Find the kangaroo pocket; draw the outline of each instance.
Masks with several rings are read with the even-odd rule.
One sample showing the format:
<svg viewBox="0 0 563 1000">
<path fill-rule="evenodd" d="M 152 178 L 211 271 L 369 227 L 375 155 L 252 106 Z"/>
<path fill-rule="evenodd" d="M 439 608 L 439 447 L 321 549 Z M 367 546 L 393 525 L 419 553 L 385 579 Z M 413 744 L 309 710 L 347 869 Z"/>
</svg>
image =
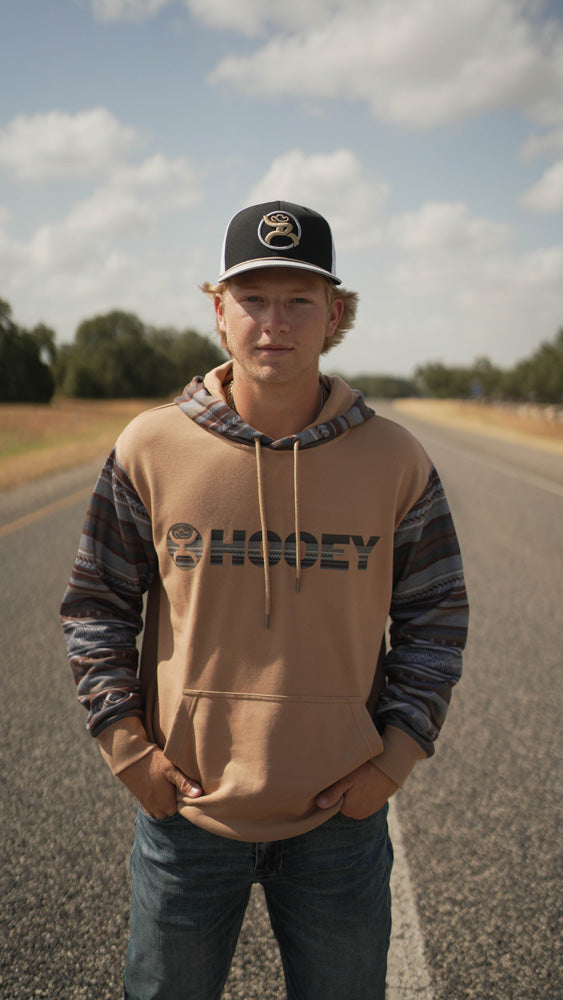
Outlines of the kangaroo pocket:
<svg viewBox="0 0 563 1000">
<path fill-rule="evenodd" d="M 281 823 L 309 815 L 316 810 L 314 799 L 320 791 L 382 750 L 382 741 L 361 698 L 320 698 L 273 696 L 240 693 L 185 690 L 180 699 L 165 746 L 165 755 L 187 775 L 201 782 L 205 795 L 195 800 L 181 799 L 181 808 L 191 807 L 222 823 L 247 819 L 259 823 Z"/>
</svg>

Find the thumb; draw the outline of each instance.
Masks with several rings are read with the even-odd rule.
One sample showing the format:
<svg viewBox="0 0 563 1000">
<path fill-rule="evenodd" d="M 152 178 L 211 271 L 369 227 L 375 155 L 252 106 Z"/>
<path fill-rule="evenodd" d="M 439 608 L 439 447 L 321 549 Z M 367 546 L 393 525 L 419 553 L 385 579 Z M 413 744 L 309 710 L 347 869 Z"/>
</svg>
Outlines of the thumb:
<svg viewBox="0 0 563 1000">
<path fill-rule="evenodd" d="M 327 809 L 337 804 L 344 795 L 348 787 L 346 779 L 341 779 L 325 789 L 317 796 L 316 801 L 317 806 L 322 809 Z"/>
<path fill-rule="evenodd" d="M 170 774 L 166 776 L 174 784 L 175 784 L 179 792 L 184 795 L 191 798 L 199 797 L 203 792 L 201 785 L 196 781 L 188 777 L 175 767 L 172 767 Z"/>
</svg>

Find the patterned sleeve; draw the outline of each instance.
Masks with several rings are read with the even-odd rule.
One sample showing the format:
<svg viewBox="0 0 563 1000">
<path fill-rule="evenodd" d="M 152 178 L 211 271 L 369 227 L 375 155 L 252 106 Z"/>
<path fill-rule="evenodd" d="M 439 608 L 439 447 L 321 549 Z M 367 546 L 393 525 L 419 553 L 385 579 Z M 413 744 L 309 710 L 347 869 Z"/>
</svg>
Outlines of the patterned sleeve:
<svg viewBox="0 0 563 1000">
<path fill-rule="evenodd" d="M 76 684 L 79 700 L 89 712 L 88 727 L 94 737 L 115 719 L 127 716 L 143 717 L 143 705 L 137 673 L 138 655 L 136 640 L 142 628 L 143 595 L 149 587 L 156 569 L 157 559 L 153 544 L 150 518 L 134 488 L 112 452 L 101 473 L 90 501 L 71 578 L 63 598 L 61 616 L 67 649 Z"/>
<path fill-rule="evenodd" d="M 385 659 L 386 685 L 377 708 L 376 723 L 381 730 L 388 724 L 403 730 L 418 742 L 428 757 L 434 753 L 434 744 L 445 718 L 453 686 L 460 679 L 462 655 L 467 633 L 468 607 L 460 551 L 448 504 L 436 470 L 432 469 L 423 493 L 398 526 L 394 541 L 394 574 L 391 607 L 390 649 Z"/>
</svg>

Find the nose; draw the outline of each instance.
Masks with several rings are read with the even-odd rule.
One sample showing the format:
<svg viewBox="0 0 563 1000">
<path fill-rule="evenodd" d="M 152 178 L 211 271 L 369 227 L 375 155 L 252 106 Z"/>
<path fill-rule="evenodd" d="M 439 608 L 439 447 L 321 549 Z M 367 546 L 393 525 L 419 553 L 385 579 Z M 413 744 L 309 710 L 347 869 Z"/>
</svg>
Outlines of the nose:
<svg viewBox="0 0 563 1000">
<path fill-rule="evenodd" d="M 272 300 L 265 307 L 262 319 L 262 330 L 270 334 L 286 332 L 289 328 L 289 324 L 287 310 L 282 302 Z"/>
</svg>

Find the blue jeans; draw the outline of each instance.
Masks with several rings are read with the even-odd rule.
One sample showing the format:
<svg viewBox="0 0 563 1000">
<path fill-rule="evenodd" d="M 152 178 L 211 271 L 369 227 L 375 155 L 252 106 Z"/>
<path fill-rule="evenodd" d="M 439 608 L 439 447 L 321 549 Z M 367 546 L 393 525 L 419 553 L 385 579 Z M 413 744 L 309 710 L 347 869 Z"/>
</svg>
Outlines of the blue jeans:
<svg viewBox="0 0 563 1000">
<path fill-rule="evenodd" d="M 131 866 L 132 890 L 130 936 L 125 973 L 125 1000 L 219 1000 L 227 977 L 253 882 L 263 885 L 271 923 L 280 951 L 289 1000 L 384 1000 L 387 953 L 391 926 L 389 881 L 392 863 L 392 850 L 387 831 L 387 806 L 370 818 L 358 821 L 337 814 L 312 832 L 277 842 L 249 843 L 227 839 L 202 830 L 178 814 L 164 820 L 152 820 L 139 810 Z"/>
</svg>

